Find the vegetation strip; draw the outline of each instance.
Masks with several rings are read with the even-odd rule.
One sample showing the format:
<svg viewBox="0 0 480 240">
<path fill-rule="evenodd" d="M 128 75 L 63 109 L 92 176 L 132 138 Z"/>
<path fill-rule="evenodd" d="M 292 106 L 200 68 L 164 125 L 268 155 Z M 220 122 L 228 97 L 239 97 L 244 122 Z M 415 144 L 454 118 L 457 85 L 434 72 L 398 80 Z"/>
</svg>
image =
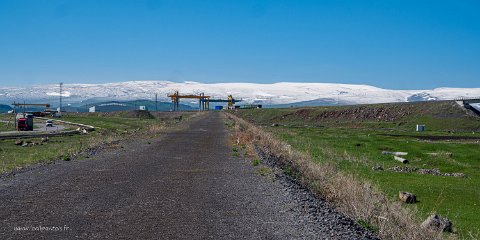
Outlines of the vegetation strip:
<svg viewBox="0 0 480 240">
<path fill-rule="evenodd" d="M 60 133 L 54 135 L 46 134 L 31 136 L 22 136 L 22 138 L 29 138 L 29 141 L 24 141 L 24 146 L 15 144 L 17 141 L 13 138 L 0 140 L 0 176 L 11 176 L 25 168 L 30 168 L 32 164 L 37 164 L 41 165 L 53 163 L 58 160 L 68 160 L 75 159 L 82 160 L 90 157 L 91 153 L 103 148 L 112 148 L 121 147 L 117 144 L 118 140 L 141 138 L 148 138 L 157 136 L 169 130 L 181 127 L 193 118 L 197 117 L 197 113 L 190 112 L 176 113 L 157 113 L 120 112 L 116 113 L 74 114 L 67 114 L 62 117 L 69 122 L 81 122 L 96 126 L 96 130 L 87 134 Z"/>
<path fill-rule="evenodd" d="M 49 133 L 41 132 L 37 132 L 29 134 L 30 133 L 22 133 L 16 134 L 2 135 L 0 136 L 0 140 L 12 139 L 29 138 L 40 138 L 45 137 L 62 136 L 66 136 L 70 135 L 79 134 L 83 132 L 79 130 L 67 130 L 69 131 L 55 132 Z"/>
<path fill-rule="evenodd" d="M 313 162 L 321 164 L 331 164 L 343 172 L 372 183 L 390 200 L 399 202 L 399 192 L 409 192 L 415 194 L 418 201 L 414 204 L 402 205 L 414 211 L 419 222 L 425 220 L 434 213 L 447 218 L 453 223 L 452 234 L 445 234 L 450 237 L 457 237 L 461 239 L 480 239 L 480 217 L 479 213 L 480 183 L 480 157 L 479 141 L 469 139 L 459 140 L 453 138 L 473 137 L 480 135 L 480 118 L 471 114 L 453 102 L 443 102 L 382 104 L 354 106 L 346 106 L 251 110 L 231 111 L 237 116 L 257 126 L 289 145 L 294 149 L 307 155 Z M 401 163 L 385 152 L 408 153 L 400 157 L 407 159 L 409 163 Z M 302 128 L 289 127 L 294 123 L 312 126 L 322 124 L 323 128 L 306 127 Z M 419 124 L 426 125 L 426 130 L 417 133 L 415 126 Z M 355 116 L 349 115 L 361 111 L 367 114 L 352 120 Z M 436 142 L 436 136 L 449 136 L 452 140 L 444 139 Z M 382 117 L 392 112 L 400 118 Z M 431 140 L 419 140 L 419 137 L 432 138 Z M 404 136 L 390 136 L 386 134 L 395 134 Z M 407 166 L 410 170 L 405 172 Z"/>
<path fill-rule="evenodd" d="M 335 204 L 337 208 L 353 218 L 365 227 L 376 231 L 381 238 L 388 239 L 440 239 L 445 236 L 440 232 L 421 227 L 414 210 L 402 207 L 400 203 L 389 200 L 377 187 L 351 174 L 342 173 L 335 165 L 328 163 L 321 164 L 315 163 L 305 154 L 292 149 L 290 145 L 280 141 L 260 128 L 236 116 L 227 113 L 229 119 L 233 120 L 235 124 L 237 143 L 248 144 L 251 153 L 256 151 L 264 158 L 273 159 L 284 166 L 284 171 L 296 177 L 298 181 L 306 186 L 312 191 L 316 193 Z"/>
</svg>

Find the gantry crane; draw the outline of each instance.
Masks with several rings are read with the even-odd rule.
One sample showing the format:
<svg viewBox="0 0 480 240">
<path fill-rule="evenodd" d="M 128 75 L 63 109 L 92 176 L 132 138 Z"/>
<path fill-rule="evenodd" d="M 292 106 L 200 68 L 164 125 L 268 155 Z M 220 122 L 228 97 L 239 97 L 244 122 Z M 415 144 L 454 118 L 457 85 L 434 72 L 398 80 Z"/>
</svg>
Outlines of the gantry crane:
<svg viewBox="0 0 480 240">
<path fill-rule="evenodd" d="M 240 100 L 234 99 L 232 95 L 228 95 L 228 99 L 211 99 L 211 96 L 205 96 L 203 92 L 199 95 L 179 95 L 179 91 L 176 91 L 172 94 L 166 95 L 172 99 L 173 109 L 173 111 L 178 111 L 179 109 L 179 98 L 199 99 L 199 109 L 204 111 L 209 110 L 210 104 L 212 102 L 225 102 L 227 103 L 229 108 L 232 108 L 235 103 L 242 101 L 243 100 Z"/>
<path fill-rule="evenodd" d="M 15 102 L 10 105 L 13 105 L 15 107 L 23 107 L 24 110 L 23 110 L 25 113 L 25 108 L 28 106 L 39 107 L 43 107 L 47 108 L 44 110 L 47 110 L 50 106 L 50 104 L 42 104 L 26 103 L 17 103 Z M 14 112 L 16 112 L 15 108 L 14 107 Z"/>
<path fill-rule="evenodd" d="M 10 104 L 16 107 L 20 107 L 33 106 L 42 106 L 46 108 L 49 108 L 50 106 L 50 104 L 38 104 L 22 103 L 12 103 L 14 104 Z"/>
<path fill-rule="evenodd" d="M 234 99 L 232 95 L 228 95 L 228 99 L 210 99 L 207 101 L 212 102 L 227 102 L 228 104 L 228 108 L 232 108 L 235 103 L 242 101 L 243 100 L 240 100 Z"/>
<path fill-rule="evenodd" d="M 209 103 L 208 98 L 209 100 L 210 96 L 205 96 L 203 92 L 199 95 L 181 95 L 180 96 L 179 91 L 176 91 L 172 94 L 166 95 L 171 98 L 173 106 L 173 111 L 179 111 L 179 100 L 180 98 L 195 99 L 199 99 L 199 109 L 204 111 L 209 109 Z"/>
<path fill-rule="evenodd" d="M 13 115 L 14 119 L 15 117 L 15 126 L 18 131 L 32 131 L 33 129 L 33 114 L 26 114 L 25 111 L 25 107 L 30 106 L 34 106 L 38 107 L 44 106 L 42 107 L 49 108 L 51 104 L 43 104 L 23 103 L 15 103 L 15 102 L 11 104 L 15 107 L 23 107 L 23 113 L 21 113 L 17 114 L 16 110 L 14 108 Z"/>
</svg>

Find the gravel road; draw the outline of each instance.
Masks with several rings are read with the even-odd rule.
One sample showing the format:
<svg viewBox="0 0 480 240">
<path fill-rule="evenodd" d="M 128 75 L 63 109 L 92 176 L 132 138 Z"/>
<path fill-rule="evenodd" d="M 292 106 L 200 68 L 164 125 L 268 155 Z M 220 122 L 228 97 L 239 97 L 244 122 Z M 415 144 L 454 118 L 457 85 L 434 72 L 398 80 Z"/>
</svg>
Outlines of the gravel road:
<svg viewBox="0 0 480 240">
<path fill-rule="evenodd" d="M 165 134 L 157 139 L 134 139 L 120 143 L 117 148 L 103 151 L 87 160 L 62 161 L 20 173 L 12 178 L 0 179 L 0 239 L 95 239 L 99 238 L 120 239 L 371 239 L 375 237 L 357 225 L 352 220 L 337 212 L 326 203 L 313 197 L 309 192 L 291 182 L 272 177 L 261 176 L 248 160 L 234 155 L 228 141 L 229 134 L 219 113 L 209 113 L 202 118 L 194 121 L 185 129 Z"/>
</svg>

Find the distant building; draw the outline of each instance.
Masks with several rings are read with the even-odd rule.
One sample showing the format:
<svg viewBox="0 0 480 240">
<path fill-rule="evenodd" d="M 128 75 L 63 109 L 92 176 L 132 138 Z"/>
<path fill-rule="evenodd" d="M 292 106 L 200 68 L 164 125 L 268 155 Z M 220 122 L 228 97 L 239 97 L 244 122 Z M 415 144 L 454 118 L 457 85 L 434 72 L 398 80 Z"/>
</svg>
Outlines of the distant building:
<svg viewBox="0 0 480 240">
<path fill-rule="evenodd" d="M 416 124 L 416 130 L 417 132 L 421 132 L 425 131 L 426 128 L 425 125 L 418 124 L 417 126 Z"/>
<path fill-rule="evenodd" d="M 95 112 L 96 110 L 95 106 L 93 106 L 89 108 L 89 112 Z"/>
<path fill-rule="evenodd" d="M 262 108 L 262 105 L 256 104 L 251 104 L 247 105 L 242 105 L 241 104 L 240 109 L 249 109 Z"/>
<path fill-rule="evenodd" d="M 139 106 L 139 110 L 146 111 L 148 110 L 146 106 Z"/>
<path fill-rule="evenodd" d="M 111 103 L 105 103 L 98 105 L 101 106 L 126 106 L 128 105 L 121 103 L 113 102 Z"/>
</svg>

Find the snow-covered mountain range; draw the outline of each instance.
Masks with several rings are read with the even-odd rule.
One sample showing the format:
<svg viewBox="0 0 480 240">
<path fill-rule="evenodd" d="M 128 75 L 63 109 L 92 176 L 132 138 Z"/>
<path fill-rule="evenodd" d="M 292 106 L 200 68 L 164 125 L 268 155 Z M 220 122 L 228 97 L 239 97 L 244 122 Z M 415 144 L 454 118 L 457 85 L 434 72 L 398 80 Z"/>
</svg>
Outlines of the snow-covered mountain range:
<svg viewBox="0 0 480 240">
<path fill-rule="evenodd" d="M 157 92 L 159 101 L 170 101 L 166 95 L 177 90 L 182 94 L 196 94 L 203 93 L 214 98 L 226 98 L 231 94 L 237 99 L 241 99 L 246 103 L 255 103 L 267 105 L 290 104 L 302 102 L 306 105 L 358 104 L 373 103 L 400 102 L 438 100 L 447 100 L 462 97 L 471 98 L 480 96 L 480 88 L 439 88 L 428 90 L 392 90 L 379 88 L 367 85 L 359 85 L 324 83 L 310 83 L 282 82 L 270 84 L 242 83 L 220 83 L 208 84 L 196 82 L 142 81 L 129 81 L 125 82 L 98 84 L 63 84 L 63 95 L 65 103 L 76 103 L 111 100 L 122 101 L 140 99 L 154 99 Z M 0 103 L 8 104 L 14 101 L 20 102 L 27 101 L 45 102 L 54 104 L 57 100 L 59 95 L 59 85 L 55 84 L 26 87 L 0 87 Z M 193 102 L 188 100 L 181 101 L 185 103 Z"/>
</svg>

